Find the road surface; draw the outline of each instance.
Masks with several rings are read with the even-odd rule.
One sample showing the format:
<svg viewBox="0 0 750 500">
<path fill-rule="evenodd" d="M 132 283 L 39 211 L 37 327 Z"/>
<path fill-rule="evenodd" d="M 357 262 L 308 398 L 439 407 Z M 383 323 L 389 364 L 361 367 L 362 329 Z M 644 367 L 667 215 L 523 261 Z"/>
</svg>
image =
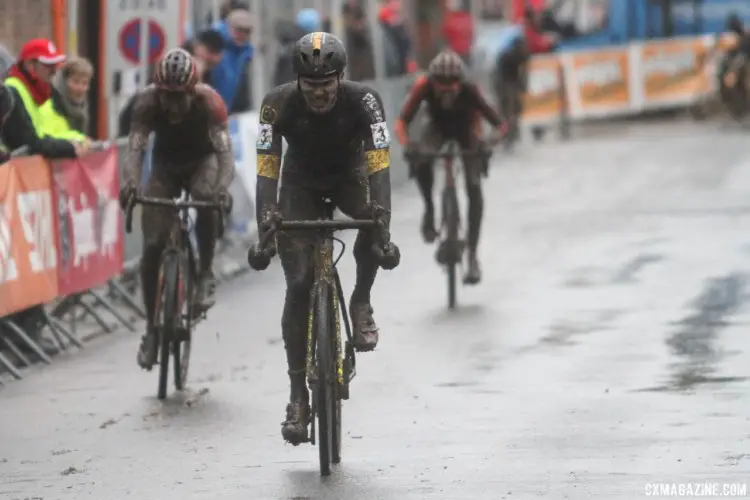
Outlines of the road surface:
<svg viewBox="0 0 750 500">
<path fill-rule="evenodd" d="M 284 445 L 279 434 L 287 395 L 286 365 L 279 331 L 283 286 L 279 264 L 226 285 L 210 318 L 200 326 L 192 367 L 190 391 L 161 403 L 155 399 L 157 374 L 141 372 L 134 363 L 139 336 L 122 331 L 90 343 L 85 349 L 0 390 L 0 498 L 89 499 L 339 499 L 343 500 L 641 498 L 654 483 L 718 483 L 719 492 L 750 495 L 750 338 L 747 333 L 750 268 L 750 147 L 746 134 L 705 124 L 662 124 L 621 128 L 566 144 L 550 143 L 496 163 L 486 184 L 486 219 L 481 251 L 485 278 L 481 286 L 459 289 L 460 309 L 447 312 L 445 280 L 417 233 L 422 206 L 412 185 L 402 189 L 395 199 L 393 236 L 403 251 L 399 269 L 379 275 L 374 296 L 375 313 L 382 330 L 378 351 L 360 356 L 351 400 L 345 403 L 343 465 L 328 480 L 319 478 L 316 448 Z M 342 265 L 345 286 L 352 287 L 353 266 L 350 254 Z"/>
</svg>

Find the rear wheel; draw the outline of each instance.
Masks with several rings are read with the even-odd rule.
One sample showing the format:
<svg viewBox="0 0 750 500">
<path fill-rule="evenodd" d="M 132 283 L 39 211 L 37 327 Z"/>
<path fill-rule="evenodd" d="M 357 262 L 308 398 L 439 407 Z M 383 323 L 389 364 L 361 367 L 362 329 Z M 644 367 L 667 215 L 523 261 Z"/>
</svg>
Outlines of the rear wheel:
<svg viewBox="0 0 750 500">
<path fill-rule="evenodd" d="M 444 224 L 447 229 L 447 235 L 446 239 L 443 243 L 445 246 L 445 255 L 448 280 L 448 306 L 452 309 L 456 307 L 457 267 L 460 261 L 460 251 L 459 228 L 460 220 L 458 204 L 455 187 L 445 187 L 443 194 L 442 204 Z"/>
<path fill-rule="evenodd" d="M 333 297 L 331 287 L 322 281 L 317 286 L 315 301 L 315 311 L 314 324 L 316 339 L 317 382 L 316 387 L 318 430 L 317 442 L 319 450 L 320 470 L 322 476 L 329 476 L 331 471 L 330 466 L 334 457 L 334 448 L 340 444 L 340 437 L 333 438 L 339 428 L 337 422 L 338 416 L 336 396 L 337 374 L 335 356 L 335 345 L 332 328 L 333 322 Z"/>
<path fill-rule="evenodd" d="M 166 399 L 170 351 L 171 344 L 180 322 L 178 305 L 179 261 L 176 255 L 170 254 L 163 260 L 161 269 L 163 274 L 161 297 L 161 308 L 160 321 L 161 325 L 158 329 L 159 337 L 159 376 L 157 397 L 161 400 Z"/>
</svg>

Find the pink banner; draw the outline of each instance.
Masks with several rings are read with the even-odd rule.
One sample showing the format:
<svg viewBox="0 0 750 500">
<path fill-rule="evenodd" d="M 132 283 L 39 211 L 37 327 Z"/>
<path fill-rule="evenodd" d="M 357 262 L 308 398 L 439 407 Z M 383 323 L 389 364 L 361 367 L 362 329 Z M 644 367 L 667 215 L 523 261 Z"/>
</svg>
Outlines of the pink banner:
<svg viewBox="0 0 750 500">
<path fill-rule="evenodd" d="M 123 238 L 122 219 L 117 199 L 119 187 L 119 182 L 116 149 L 113 147 L 105 151 L 91 153 L 81 159 L 52 162 L 52 172 L 54 203 L 57 208 L 58 264 L 59 295 L 63 296 L 80 292 L 102 285 L 121 272 L 123 265 Z"/>
</svg>

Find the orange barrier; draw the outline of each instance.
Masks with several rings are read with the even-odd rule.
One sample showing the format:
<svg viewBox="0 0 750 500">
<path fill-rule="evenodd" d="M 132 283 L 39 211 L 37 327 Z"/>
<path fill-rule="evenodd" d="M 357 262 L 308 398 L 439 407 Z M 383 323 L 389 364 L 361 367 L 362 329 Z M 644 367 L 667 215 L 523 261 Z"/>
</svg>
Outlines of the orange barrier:
<svg viewBox="0 0 750 500">
<path fill-rule="evenodd" d="M 524 98 L 524 112 L 522 118 L 525 123 L 556 122 L 564 114 L 575 120 L 639 114 L 647 110 L 686 107 L 692 105 L 714 90 L 715 67 L 705 64 L 714 49 L 726 51 L 736 46 L 736 38 L 730 35 L 715 36 L 707 35 L 698 37 L 683 37 L 635 43 L 624 46 L 536 56 L 530 61 L 528 91 Z M 558 65 L 560 69 L 559 84 L 553 73 Z M 554 96 L 554 88 L 562 89 L 559 99 Z"/>
<path fill-rule="evenodd" d="M 49 163 L 37 156 L 14 159 L 0 167 L 0 292 L 0 318 L 14 312 L 51 301 L 59 297 L 83 291 L 103 284 L 122 271 L 123 263 L 121 220 L 117 203 L 118 178 L 116 148 L 111 148 L 105 152 L 92 154 L 80 160 L 69 160 Z"/>
</svg>

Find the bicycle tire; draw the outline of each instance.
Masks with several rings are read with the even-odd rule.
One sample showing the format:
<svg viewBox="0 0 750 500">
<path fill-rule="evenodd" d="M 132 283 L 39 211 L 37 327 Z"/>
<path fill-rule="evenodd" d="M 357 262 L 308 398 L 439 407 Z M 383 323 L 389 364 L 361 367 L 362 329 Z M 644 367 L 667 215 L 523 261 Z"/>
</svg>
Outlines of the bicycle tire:
<svg viewBox="0 0 750 500">
<path fill-rule="evenodd" d="M 334 408 L 335 386 L 337 382 L 335 360 L 332 354 L 335 348 L 331 330 L 332 320 L 332 297 L 330 285 L 322 281 L 316 285 L 314 318 L 316 369 L 318 378 L 315 390 L 318 422 L 317 429 L 317 442 L 319 450 L 320 471 L 322 476 L 330 476 L 333 453 L 333 436 L 336 426 L 334 421 L 336 417 Z"/>
<path fill-rule="evenodd" d="M 334 417 L 333 422 L 332 447 L 332 463 L 337 464 L 341 463 L 342 433 L 342 400 L 340 392 L 340 386 L 338 382 L 338 356 L 337 343 L 341 342 L 340 332 L 341 332 L 340 318 L 336 312 L 340 311 L 341 303 L 336 295 L 332 294 L 334 290 L 329 287 L 331 294 L 331 305 L 337 302 L 339 307 L 332 307 L 332 312 L 331 316 L 332 322 L 329 330 L 339 336 L 331 344 L 331 349 L 334 368 L 334 383 L 332 384 L 333 392 L 333 404 L 332 413 Z"/>
<path fill-rule="evenodd" d="M 182 333 L 184 327 L 184 336 L 176 337 L 172 344 L 172 349 L 174 372 L 174 384 L 177 391 L 184 390 L 188 375 L 191 349 L 192 325 L 192 306 L 190 300 L 185 300 L 193 295 L 192 281 L 187 278 L 190 275 L 184 271 L 184 267 L 182 267 L 182 279 L 178 281 L 178 285 L 182 286 L 182 293 L 178 293 L 178 299 L 181 303 L 178 306 L 177 311 L 179 311 L 181 320 L 180 331 Z M 182 314 L 183 307 L 186 307 L 186 312 Z"/>
<path fill-rule="evenodd" d="M 175 335 L 175 323 L 177 311 L 179 268 L 179 261 L 176 255 L 170 254 L 163 259 L 161 268 L 163 275 L 161 295 L 161 325 L 159 329 L 159 376 L 157 398 L 161 400 L 166 399 L 171 341 Z"/>
<path fill-rule="evenodd" d="M 451 310 L 455 308 L 457 299 L 457 267 L 460 261 L 459 252 L 459 228 L 460 218 L 456 191 L 455 187 L 446 187 L 443 192 L 443 217 L 447 230 L 447 237 L 444 243 L 447 249 L 446 267 L 448 278 L 448 306 Z"/>
</svg>

